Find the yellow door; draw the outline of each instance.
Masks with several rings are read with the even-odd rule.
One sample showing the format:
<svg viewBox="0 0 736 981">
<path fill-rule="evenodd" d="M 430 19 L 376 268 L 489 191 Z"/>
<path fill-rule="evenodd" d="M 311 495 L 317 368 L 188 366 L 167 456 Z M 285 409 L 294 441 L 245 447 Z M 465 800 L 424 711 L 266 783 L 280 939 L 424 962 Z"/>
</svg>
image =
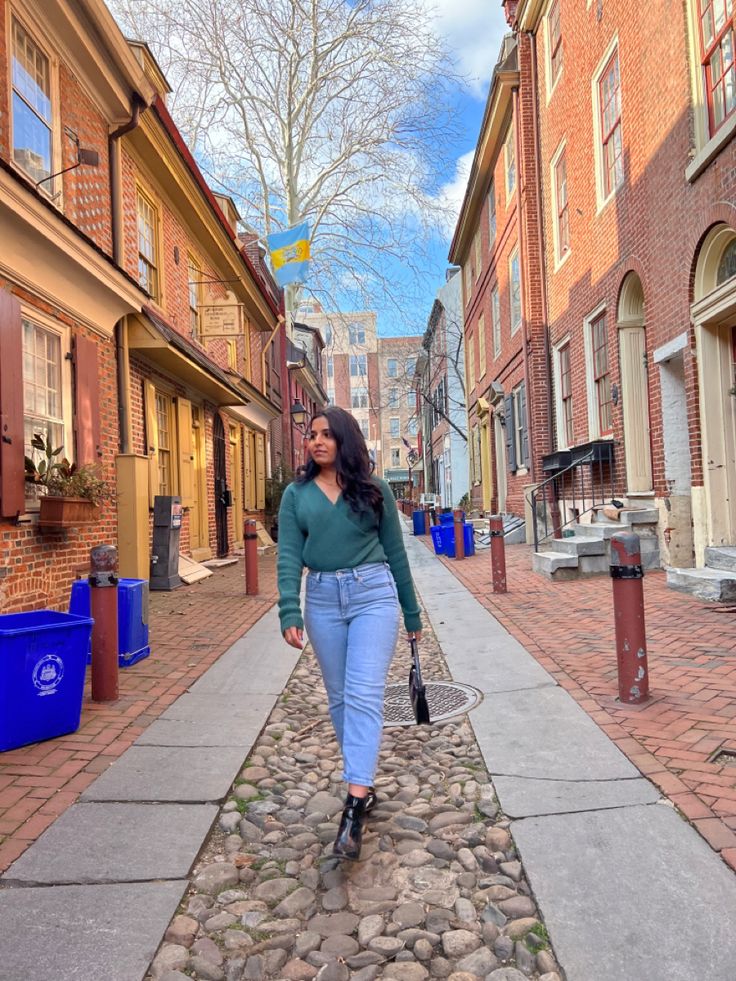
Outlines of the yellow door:
<svg viewBox="0 0 736 981">
<path fill-rule="evenodd" d="M 193 492 L 190 510 L 190 546 L 192 557 L 195 561 L 202 561 L 212 557 L 209 541 L 206 483 L 206 470 L 203 415 L 201 407 L 192 404 L 191 408 L 192 426 L 192 436 L 191 445 L 193 470 L 192 481 Z"/>
<path fill-rule="evenodd" d="M 230 460 L 230 474 L 233 505 L 232 515 L 234 532 L 233 536 L 235 545 L 240 546 L 243 542 L 243 523 L 244 525 L 242 460 L 241 447 L 241 427 L 232 425 L 229 428 Z"/>
</svg>

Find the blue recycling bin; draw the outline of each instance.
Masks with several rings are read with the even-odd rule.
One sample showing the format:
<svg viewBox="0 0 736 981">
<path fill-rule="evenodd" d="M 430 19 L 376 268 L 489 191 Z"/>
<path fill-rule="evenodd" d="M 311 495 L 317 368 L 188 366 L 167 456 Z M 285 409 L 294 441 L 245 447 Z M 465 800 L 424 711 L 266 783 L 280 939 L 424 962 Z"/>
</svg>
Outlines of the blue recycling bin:
<svg viewBox="0 0 736 981">
<path fill-rule="evenodd" d="M 80 725 L 87 656 L 93 623 L 91 618 L 48 610 L 0 615 L 0 752 L 74 732 Z"/>
<path fill-rule="evenodd" d="M 150 655 L 148 615 L 148 580 L 123 578 L 118 581 L 118 662 L 120 667 L 129 667 Z M 69 609 L 70 613 L 89 616 L 90 610 L 90 590 L 89 583 L 85 578 L 74 582 L 72 586 Z M 88 654 L 88 663 L 91 659 L 91 644 Z"/>
<path fill-rule="evenodd" d="M 442 524 L 440 528 L 442 539 L 442 553 L 451 558 L 455 558 L 455 536 L 454 525 L 448 524 Z M 473 556 L 475 552 L 474 543 L 474 530 L 472 522 L 465 522 L 464 526 L 464 535 L 465 557 Z"/>
<path fill-rule="evenodd" d="M 422 510 L 415 510 L 412 512 L 413 524 L 413 534 L 417 536 L 425 534 L 425 512 Z"/>
<path fill-rule="evenodd" d="M 445 509 L 439 516 L 440 525 L 447 525 L 452 526 L 454 523 L 454 513 L 452 509 Z M 465 520 L 466 516 L 464 511 L 461 512 L 463 522 Z"/>
<path fill-rule="evenodd" d="M 438 526 L 431 526 L 430 531 L 435 554 L 439 555 L 444 554 L 443 548 L 442 531 L 442 526 L 436 525 Z"/>
</svg>

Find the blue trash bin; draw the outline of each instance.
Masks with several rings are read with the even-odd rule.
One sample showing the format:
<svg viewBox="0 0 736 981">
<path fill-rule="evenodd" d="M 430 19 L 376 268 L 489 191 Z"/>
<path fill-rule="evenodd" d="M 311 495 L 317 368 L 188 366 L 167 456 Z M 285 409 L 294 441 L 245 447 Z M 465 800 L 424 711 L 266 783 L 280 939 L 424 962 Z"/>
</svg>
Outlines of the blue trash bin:
<svg viewBox="0 0 736 981">
<path fill-rule="evenodd" d="M 443 553 L 450 558 L 455 558 L 455 536 L 454 525 L 444 524 L 440 528 L 442 539 L 442 547 Z M 474 541 L 474 529 L 471 521 L 464 524 L 464 539 L 465 553 L 466 557 L 470 556 L 475 554 Z"/>
<path fill-rule="evenodd" d="M 431 526 L 430 531 L 435 554 L 439 555 L 443 554 L 442 526 Z"/>
<path fill-rule="evenodd" d="M 425 512 L 422 510 L 414 510 L 412 514 L 413 522 L 413 534 L 417 536 L 425 534 Z"/>
<path fill-rule="evenodd" d="M 148 615 L 148 580 L 123 578 L 118 581 L 118 661 L 120 667 L 129 667 L 150 655 Z M 90 616 L 90 586 L 85 578 L 72 583 L 69 612 L 81 615 Z M 88 664 L 91 660 L 91 644 L 88 656 Z"/>
<path fill-rule="evenodd" d="M 90 618 L 48 610 L 0 615 L 0 752 L 77 731 L 80 724 L 87 655 L 93 622 Z"/>
</svg>

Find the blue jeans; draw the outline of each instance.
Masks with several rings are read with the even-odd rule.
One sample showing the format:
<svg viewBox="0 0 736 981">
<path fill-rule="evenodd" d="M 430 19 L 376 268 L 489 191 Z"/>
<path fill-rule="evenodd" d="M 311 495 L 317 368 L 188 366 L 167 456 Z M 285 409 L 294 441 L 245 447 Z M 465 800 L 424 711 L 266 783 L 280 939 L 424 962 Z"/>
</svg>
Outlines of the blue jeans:
<svg viewBox="0 0 736 981">
<path fill-rule="evenodd" d="M 333 572 L 308 572 L 306 585 L 305 628 L 318 660 L 326 689 L 330 714 L 343 756 L 343 779 L 350 784 L 369 786 L 373 785 L 383 725 L 383 702 L 386 679 L 397 641 L 400 611 L 395 583 L 387 563 L 369 563 L 355 568 Z"/>
</svg>

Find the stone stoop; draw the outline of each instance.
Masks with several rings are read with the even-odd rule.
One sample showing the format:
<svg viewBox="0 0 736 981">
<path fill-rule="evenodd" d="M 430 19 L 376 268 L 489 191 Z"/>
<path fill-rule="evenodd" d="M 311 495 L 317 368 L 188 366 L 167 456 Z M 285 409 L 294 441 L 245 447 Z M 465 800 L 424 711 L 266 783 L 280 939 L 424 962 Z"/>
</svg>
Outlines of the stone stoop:
<svg viewBox="0 0 736 981">
<path fill-rule="evenodd" d="M 736 547 L 724 546 L 705 548 L 705 567 L 699 569 L 667 568 L 667 583 L 669 587 L 687 593 L 701 600 L 720 603 L 736 603 Z"/>
<path fill-rule="evenodd" d="M 633 531 L 640 536 L 642 559 L 644 570 L 661 567 L 657 534 L 658 511 L 654 508 L 626 508 L 621 510 L 621 520 L 615 521 L 608 519 L 599 512 L 595 513 L 593 522 L 587 523 L 576 523 L 573 527 L 574 535 L 560 539 L 550 539 L 542 544 L 539 551 L 533 554 L 532 567 L 534 571 L 555 581 L 562 581 L 609 573 L 610 563 L 610 538 L 618 532 Z"/>
</svg>

